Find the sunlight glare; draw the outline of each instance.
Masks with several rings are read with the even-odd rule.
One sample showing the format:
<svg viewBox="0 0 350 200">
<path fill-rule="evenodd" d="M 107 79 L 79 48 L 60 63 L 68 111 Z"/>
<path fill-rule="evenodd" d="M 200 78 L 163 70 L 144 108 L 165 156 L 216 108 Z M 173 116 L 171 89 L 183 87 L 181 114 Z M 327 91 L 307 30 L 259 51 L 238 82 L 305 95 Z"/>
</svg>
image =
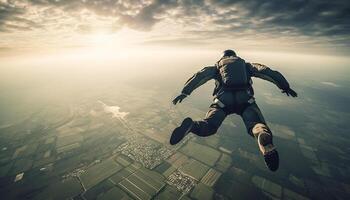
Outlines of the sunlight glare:
<svg viewBox="0 0 350 200">
<path fill-rule="evenodd" d="M 92 46 L 97 47 L 105 47 L 113 45 L 116 41 L 116 39 L 113 34 L 111 34 L 101 33 L 103 32 L 95 34 L 89 36 L 90 42 Z"/>
</svg>

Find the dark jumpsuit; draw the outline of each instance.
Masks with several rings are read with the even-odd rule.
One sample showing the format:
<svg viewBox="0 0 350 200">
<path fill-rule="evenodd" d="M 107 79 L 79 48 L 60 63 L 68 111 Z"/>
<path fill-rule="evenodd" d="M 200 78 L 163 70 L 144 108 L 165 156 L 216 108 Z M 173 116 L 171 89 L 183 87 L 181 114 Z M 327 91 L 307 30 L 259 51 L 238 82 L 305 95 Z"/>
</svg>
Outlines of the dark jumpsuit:
<svg viewBox="0 0 350 200">
<path fill-rule="evenodd" d="M 255 135 L 253 128 L 259 129 L 254 125 L 263 124 L 270 133 L 262 114 L 254 99 L 254 90 L 253 92 L 251 77 L 257 77 L 271 82 L 278 86 L 281 90 L 285 90 L 289 88 L 289 84 L 282 74 L 277 71 L 272 70 L 264 65 L 256 63 L 246 63 L 246 67 L 251 84 L 244 89 L 225 89 L 221 83 L 221 77 L 217 66 L 212 66 L 206 67 L 192 76 L 186 83 L 182 91 L 183 94 L 190 95 L 194 90 L 208 81 L 214 78 L 216 87 L 213 94 L 215 98 L 213 103 L 210 108 L 205 117 L 202 121 L 195 121 L 193 126 L 191 132 L 199 136 L 206 137 L 215 134 L 227 115 L 232 114 L 237 114 L 241 116 L 243 120 L 248 132 L 251 136 Z"/>
</svg>

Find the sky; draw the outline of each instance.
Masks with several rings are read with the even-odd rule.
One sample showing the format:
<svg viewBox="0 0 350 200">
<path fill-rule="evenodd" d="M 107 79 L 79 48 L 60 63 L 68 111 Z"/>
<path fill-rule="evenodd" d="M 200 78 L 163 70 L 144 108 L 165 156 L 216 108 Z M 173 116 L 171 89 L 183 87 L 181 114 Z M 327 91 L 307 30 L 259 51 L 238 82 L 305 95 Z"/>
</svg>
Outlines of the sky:
<svg viewBox="0 0 350 200">
<path fill-rule="evenodd" d="M 291 1 L 279 0 L 119 0 L 0 0 L 0 57 L 60 51 L 67 52 L 78 49 L 93 52 L 91 48 L 122 52 L 132 49 L 145 50 L 149 48 L 158 48 L 214 50 L 231 48 L 242 50 L 303 53 L 312 54 L 348 55 L 350 47 L 350 0 L 295 0 Z"/>
<path fill-rule="evenodd" d="M 206 66 L 213 65 L 220 57 L 224 49 L 234 49 L 245 61 L 262 63 L 284 74 L 292 86 L 303 84 L 307 80 L 324 86 L 342 89 L 348 86 L 350 38 L 349 20 L 350 16 L 350 1 L 334 0 L 330 1 L 302 0 L 285 1 L 271 0 L 238 0 L 234 1 L 198 0 L 65 0 L 0 0 L 0 102 L 14 102 L 23 103 L 27 99 L 38 96 L 48 98 L 55 94 L 68 93 L 72 90 L 87 89 L 93 91 L 111 84 L 116 87 L 116 82 L 131 84 L 137 87 L 148 87 L 161 86 L 176 93 L 181 91 L 184 82 L 196 72 Z M 32 90 L 44 91 L 36 96 Z M 8 116 L 9 112 L 2 112 Z"/>
</svg>

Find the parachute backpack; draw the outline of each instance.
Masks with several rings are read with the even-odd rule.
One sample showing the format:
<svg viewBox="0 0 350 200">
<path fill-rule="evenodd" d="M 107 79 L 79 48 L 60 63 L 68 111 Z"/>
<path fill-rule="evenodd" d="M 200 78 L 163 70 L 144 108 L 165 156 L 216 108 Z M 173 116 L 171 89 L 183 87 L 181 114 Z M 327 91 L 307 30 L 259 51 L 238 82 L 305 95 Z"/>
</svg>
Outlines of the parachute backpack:
<svg viewBox="0 0 350 200">
<path fill-rule="evenodd" d="M 217 62 L 217 67 L 220 73 L 222 83 L 224 88 L 229 89 L 234 89 L 232 90 L 239 89 L 246 89 L 250 84 L 250 80 L 249 80 L 245 61 L 242 59 L 238 57 L 234 56 L 225 56 Z"/>
</svg>

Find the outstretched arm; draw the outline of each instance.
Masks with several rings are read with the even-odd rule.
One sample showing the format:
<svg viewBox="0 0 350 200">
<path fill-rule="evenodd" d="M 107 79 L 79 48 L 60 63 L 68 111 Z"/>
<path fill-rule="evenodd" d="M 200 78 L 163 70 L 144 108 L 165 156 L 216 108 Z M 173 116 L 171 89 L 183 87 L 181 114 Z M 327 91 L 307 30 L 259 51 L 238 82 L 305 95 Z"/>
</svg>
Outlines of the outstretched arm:
<svg viewBox="0 0 350 200">
<path fill-rule="evenodd" d="M 214 78 L 217 74 L 217 68 L 214 66 L 210 66 L 204 68 L 195 74 L 189 79 L 186 82 L 182 91 L 183 94 L 190 95 L 194 90 L 202 85 L 208 81 Z"/>
<path fill-rule="evenodd" d="M 280 72 L 273 70 L 266 66 L 258 63 L 248 63 L 248 67 L 252 76 L 256 77 L 269 81 L 273 83 L 285 93 L 289 96 L 289 94 L 294 97 L 298 96 L 297 95 L 297 93 L 291 89 L 290 88 L 288 81 L 285 78 Z"/>
<path fill-rule="evenodd" d="M 181 92 L 182 93 L 173 100 L 173 104 L 175 104 L 182 101 L 185 97 L 191 94 L 194 90 L 202 85 L 208 81 L 216 77 L 218 73 L 217 68 L 214 66 L 210 66 L 204 68 L 195 74 L 189 79 L 186 82 Z"/>
</svg>

